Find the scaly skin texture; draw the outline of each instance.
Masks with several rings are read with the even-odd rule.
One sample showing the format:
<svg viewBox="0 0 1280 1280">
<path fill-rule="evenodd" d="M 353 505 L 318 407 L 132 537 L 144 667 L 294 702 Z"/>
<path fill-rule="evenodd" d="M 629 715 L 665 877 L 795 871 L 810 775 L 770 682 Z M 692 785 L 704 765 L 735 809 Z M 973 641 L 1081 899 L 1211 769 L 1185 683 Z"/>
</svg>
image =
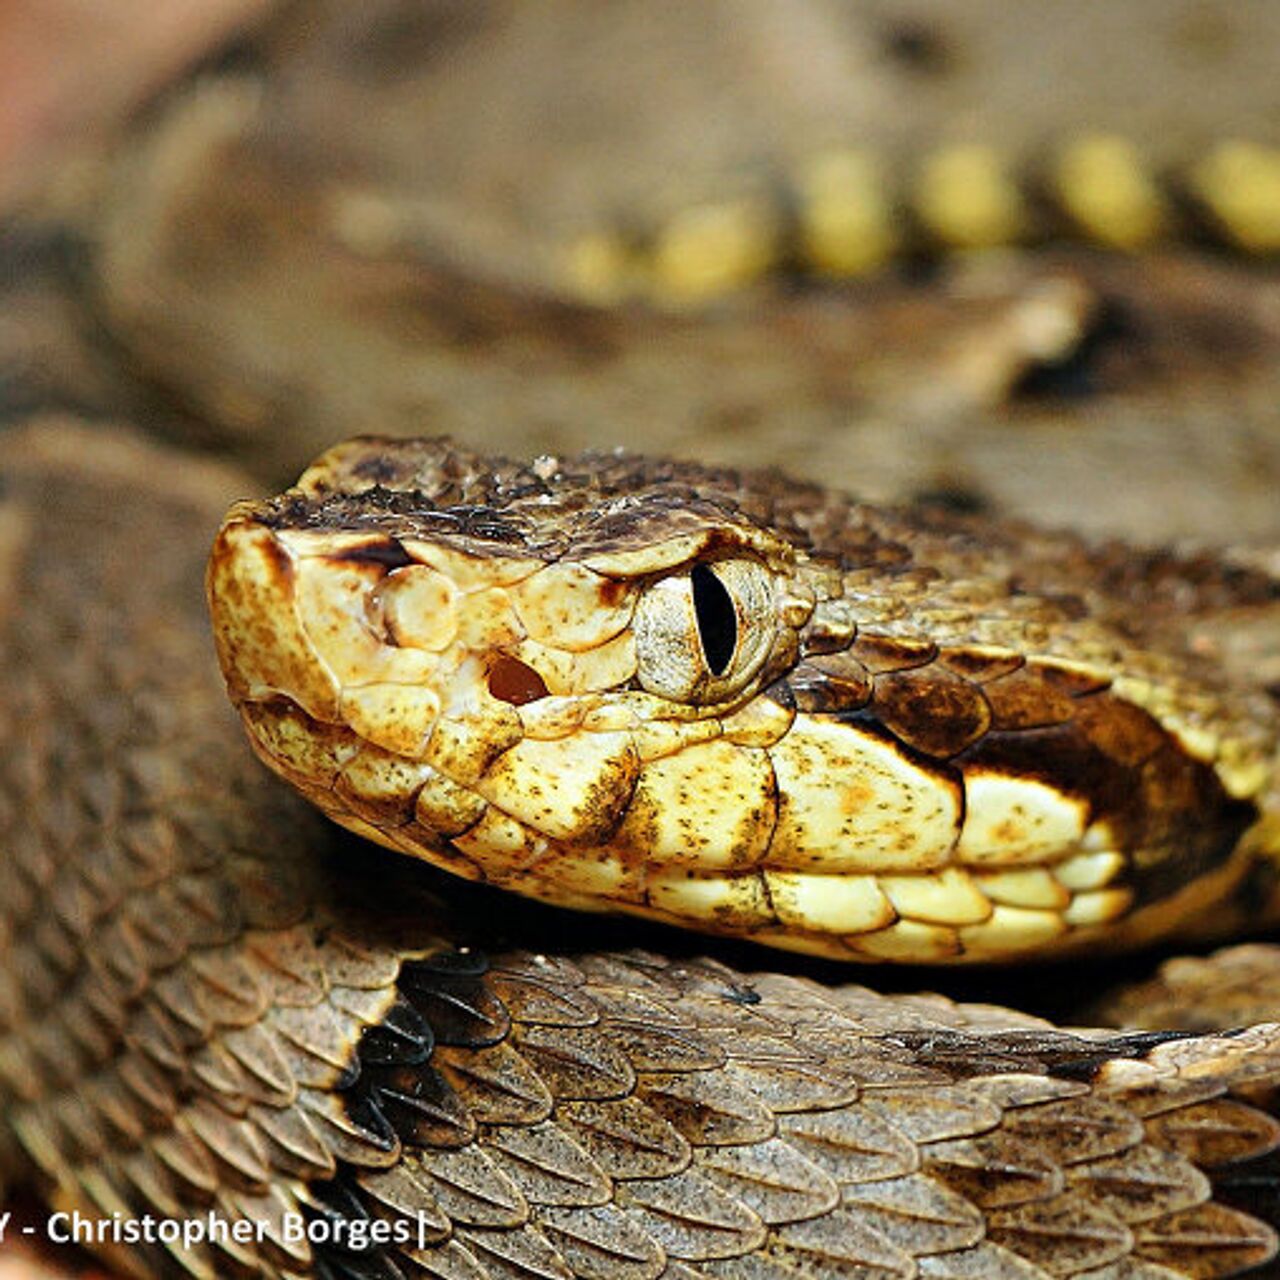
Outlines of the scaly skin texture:
<svg viewBox="0 0 1280 1280">
<path fill-rule="evenodd" d="M 456 239 L 502 210 L 485 187 L 485 168 L 510 191 L 511 152 L 484 151 L 485 112 L 495 82 L 515 89 L 529 82 L 497 60 L 497 77 L 460 75 L 449 66 L 454 45 L 431 25 L 435 13 L 450 11 L 412 4 L 359 6 L 377 12 L 371 29 L 349 19 L 353 9 L 339 0 L 337 31 L 321 23 L 317 48 L 304 49 L 304 64 L 267 83 L 265 93 L 233 76 L 220 81 L 203 76 L 194 102 L 180 98 L 136 165 L 110 167 L 122 180 L 106 223 L 93 227 L 92 275 L 118 347 L 102 397 L 66 394 L 67 381 L 82 365 L 50 352 L 45 330 L 24 295 L 11 307 L 6 334 L 25 358 L 6 363 L 7 404 L 72 403 L 146 408 L 147 422 L 173 406 L 151 394 L 167 389 L 186 410 L 194 408 L 205 436 L 239 430 L 256 466 L 295 469 L 304 458 L 341 434 L 372 425 L 376 429 L 447 429 L 496 448 L 573 448 L 598 439 L 607 422 L 612 437 L 651 442 L 665 432 L 661 448 L 734 460 L 784 458 L 842 483 L 883 493 L 905 478 L 914 484 L 997 496 L 998 501 L 1053 520 L 1079 520 L 1079 493 L 1093 499 L 1086 514 L 1095 528 L 1118 528 L 1122 520 L 1170 535 L 1227 528 L 1272 532 L 1276 396 L 1267 372 L 1274 363 L 1274 292 L 1257 275 L 1194 257 L 1139 266 L 1086 262 L 1091 298 L 1057 309 L 1079 333 L 1089 314 L 1118 307 L 1142 340 L 1120 345 L 1119 383 L 1115 361 L 1086 362 L 1089 387 L 1129 393 L 1120 401 L 1093 396 L 1066 422 L 1071 406 L 1013 398 L 1014 431 L 1004 418 L 966 421 L 960 442 L 951 437 L 954 413 L 1003 402 L 1030 358 L 1019 335 L 1022 312 L 1040 313 L 1041 281 L 1033 279 L 1027 308 L 967 297 L 950 323 L 932 323 L 951 304 L 952 287 L 874 305 L 869 312 L 791 299 L 754 322 L 691 322 L 566 306 L 559 300 L 493 288 Z M 4 460 L 10 500 L 28 505 L 36 550 L 13 581 L 56 588 L 41 599 L 62 601 L 52 616 L 62 619 L 14 633 L 10 620 L 27 595 L 5 593 L 5 655 L 15 655 L 0 681 L 4 701 L 42 728 L 29 745 L 18 732 L 3 767 L 6 905 L 26 902 L 39 934 L 8 926 L 5 964 L 5 1079 L 17 1078 L 21 1105 L 4 1085 L 6 1116 L 27 1116 L 29 1134 L 44 1126 L 55 1133 L 52 1145 L 35 1142 L 47 1164 L 63 1151 L 64 1200 L 76 1192 L 80 1178 L 104 1198 L 122 1186 L 121 1198 L 136 1207 L 155 1194 L 155 1186 L 178 1185 L 182 1204 L 202 1202 L 204 1193 L 161 1173 L 141 1191 L 123 1180 L 126 1162 L 139 1178 L 167 1158 L 172 1163 L 179 1144 L 227 1186 L 245 1191 L 244 1150 L 239 1147 L 239 1174 L 224 1159 L 205 1160 L 244 1135 L 294 1111 L 257 1106 L 245 1121 L 211 1126 L 218 1116 L 235 1114 L 235 1061 L 220 1052 L 227 1043 L 245 1054 L 248 1037 L 231 1029 L 237 1017 L 274 1035 L 289 1019 L 277 1010 L 254 1023 L 261 1000 L 234 1010 L 217 980 L 238 973 L 239 945 L 221 952 L 196 939 L 198 962 L 182 960 L 192 922 L 170 911 L 165 939 L 158 927 L 143 935 L 147 973 L 173 974 L 175 985 L 194 983 L 191 1001 L 155 995 L 163 984 L 124 985 L 125 995 L 114 1005 L 102 988 L 125 981 L 106 969 L 105 950 L 86 955 L 77 939 L 94 932 L 69 902 L 87 876 L 72 859 L 88 849 L 120 872 L 94 879 L 81 901 L 110 941 L 118 936 L 110 903 L 117 891 L 132 901 L 144 924 L 155 922 L 167 900 L 168 880 L 148 877 L 133 861 L 167 858 L 171 841 L 184 865 L 206 855 L 213 870 L 203 885 L 233 883 L 225 867 L 245 858 L 245 848 L 288 861 L 295 838 L 310 850 L 328 849 L 328 837 L 297 808 L 265 787 L 235 745 L 194 655 L 208 648 L 195 615 L 198 551 L 186 547 L 192 521 L 204 529 L 216 518 L 213 498 L 175 501 L 191 463 L 125 450 L 125 468 L 94 452 L 80 436 L 60 446 L 47 483 L 18 483 L 12 472 L 31 465 L 30 439 Z M 1170 107 L 1189 124 L 1192 146 L 1183 146 L 1184 129 L 1161 122 L 1137 131 L 1140 160 L 1149 171 L 1166 159 L 1185 177 L 1186 167 L 1238 128 L 1231 120 L 1242 99 L 1248 116 L 1276 120 L 1276 112 L 1248 106 L 1254 87 L 1275 94 L 1273 41 L 1248 34 L 1252 16 L 1273 21 L 1267 5 L 1099 5 L 1136 32 L 1137 81 L 1112 57 L 1114 42 L 1090 36 L 1080 21 L 1080 42 L 1041 41 L 1048 54 L 1084 45 L 1084 57 L 1067 74 L 1048 75 L 1026 56 L 1021 15 L 1032 6 L 1004 7 L 994 22 L 982 5 L 935 7 L 912 4 L 917 13 L 929 10 L 922 38 L 898 29 L 892 9 L 875 10 L 890 20 L 876 29 L 900 54 L 897 70 L 906 87 L 889 84 L 884 91 L 888 128 L 917 133 L 905 152 L 907 182 L 900 176 L 891 191 L 902 192 L 916 171 L 913 150 L 933 150 L 939 123 L 944 131 L 975 118 L 966 82 L 997 108 L 995 133 L 980 120 L 976 141 L 1041 159 L 1044 126 L 1055 142 L 1065 122 L 1113 132 L 1131 118 L 1134 95 L 1144 107 Z M 909 1018 L 930 1027 L 923 1065 L 936 1073 L 913 1095 L 922 1107 L 946 1078 L 984 1059 L 963 1041 L 960 1063 L 936 1026 L 970 1017 L 940 1002 L 905 1005 L 845 991 L 838 998 L 813 989 L 761 981 L 749 1020 L 735 993 L 742 978 L 709 977 L 704 999 L 667 1011 L 687 1029 L 661 1036 L 668 1071 L 687 1066 L 684 1076 L 709 1104 L 718 1096 L 708 1075 L 731 1075 L 736 1082 L 745 1069 L 755 1082 L 771 1081 L 770 1106 L 803 1105 L 804 1087 L 853 1057 L 862 1070 L 887 1055 L 901 1066 L 919 1044 L 859 1037 L 830 1008 L 833 999 L 854 1011 L 864 1032 Z M 1093 1198 L 1109 1171 L 1141 1171 L 1132 1108 L 1148 1105 L 1140 1096 L 1107 1113 L 1115 1081 L 1092 1079 L 1090 1056 L 1068 1043 L 1067 1064 L 1089 1101 L 1064 1115 L 1063 1108 L 1023 1107 L 960 1155 L 976 1155 L 988 1171 L 982 1179 L 961 1180 L 972 1194 L 995 1182 L 1026 1207 L 1049 1201 L 1063 1208 L 1077 1202 L 1058 1193 L 1074 1175 Z M 628 122 L 637 120 L 638 143 L 658 137 L 647 172 L 634 164 L 637 146 L 621 144 L 589 109 L 583 116 L 599 139 L 597 152 L 577 161 L 586 199 L 572 198 L 565 208 L 571 222 L 557 227 L 534 212 L 535 243 L 555 259 L 562 232 L 615 228 L 619 207 L 624 232 L 638 210 L 643 247 L 660 246 L 666 221 L 687 225 L 682 205 L 724 195 L 724 163 L 691 165 L 684 190 L 663 190 L 649 175 L 671 169 L 659 131 L 632 112 L 599 50 L 587 48 L 562 11 L 539 6 L 549 25 L 607 86 L 606 101 Z M 512 1205 L 508 1183 L 487 1183 L 509 1197 L 506 1218 L 476 1225 L 482 1205 L 448 1203 L 458 1242 L 434 1254 L 437 1272 L 510 1274 L 487 1244 L 560 1249 L 545 1189 L 534 1186 L 529 1165 L 513 1166 L 494 1146 L 505 1139 L 479 1084 L 460 1079 L 452 1055 L 493 1061 L 494 1052 L 441 1048 L 433 1058 L 503 1168 L 514 1168 L 523 1200 Z M 1170 1124 L 1148 1121 L 1143 1132 L 1157 1146 L 1172 1143 L 1210 1163 L 1225 1153 L 1212 1150 L 1212 1129 L 1238 1135 L 1236 1151 L 1261 1153 L 1268 1146 L 1267 1127 L 1257 1116 L 1211 1100 L 1202 1109 L 1181 1092 L 1162 1085 L 1173 1101 Z M 732 146 L 752 147 L 764 127 L 782 120 L 776 85 L 730 67 L 727 79 L 736 88 L 763 85 L 763 112 L 732 110 L 692 111 L 680 95 L 651 95 L 669 104 L 681 147 L 698 127 L 714 132 L 729 119 L 743 125 L 730 131 L 729 168 L 743 158 Z M 599 964 L 560 968 L 568 995 L 583 973 L 578 1018 L 616 1016 L 618 986 L 633 990 L 656 976 L 665 1000 L 682 980 L 674 967 L 634 964 L 610 977 Z M 1219 1085 L 1248 1091 L 1268 1104 L 1266 1038 L 1201 1047 L 1209 1094 Z M 706 1040 L 691 1024 L 735 1015 L 762 1033 L 730 1072 L 696 1070 L 672 1050 Z M 853 1159 L 861 1139 L 857 1123 L 883 1116 L 874 1090 L 842 1108 L 837 1093 L 825 1097 L 844 1128 L 838 1141 L 799 1144 L 836 1166 L 841 1186 L 864 1186 L 869 1168 Z M 1261 1016 L 1278 968 L 1271 950 L 1236 952 L 1227 968 L 1232 1023 Z M 432 97 L 447 79 L 455 92 L 441 99 L 439 134 L 480 179 L 462 194 L 454 181 L 441 182 L 442 157 L 424 145 L 421 115 L 412 109 L 413 91 Z M 671 1262 L 669 1274 L 787 1275 L 801 1231 L 775 1229 L 772 1260 L 733 1258 L 715 1265 Z M 761 165 L 747 155 L 747 176 L 781 173 L 795 195 L 800 168 L 816 135 L 802 112 L 786 128 L 799 145 L 768 146 Z M 1182 1219 L 1181 1226 L 1202 1226 L 1197 1254 L 1188 1231 L 1176 1263 L 1203 1271 L 1229 1266 L 1241 1236 L 1228 1229 L 1215 1248 L 1212 1217 Z M 1170 971 L 1135 1013 L 1161 1014 L 1166 994 L 1178 997 L 1178 1016 L 1188 1021 L 1185 997 L 1215 967 L 1200 962 Z M 341 902 L 345 910 L 373 867 L 382 882 L 395 874 L 373 851 L 347 852 L 336 898 L 317 888 L 318 902 Z M 100 1025 L 104 1030 L 101 1079 L 82 1105 L 59 1082 L 78 1071 L 82 1051 L 76 1045 Z M 173 822 L 155 761 L 193 760 L 199 784 Z M 1008 138 L 1029 117 L 994 90 L 992 76 L 1005 71 L 1028 82 L 1047 115 L 1032 120 L 1029 139 Z M 965 1266 L 999 1275 L 1009 1259 L 985 1250 L 935 1255 L 919 1271 L 937 1275 Z M 528 227 L 499 240 L 499 275 L 547 263 L 541 252 L 530 253 Z M 1106 1248 L 1071 1260 L 1086 1266 L 1108 1248 L 1117 1254 L 1129 1245 L 1118 1226 L 1114 1193 L 1103 1214 L 1088 1219 Z M 427 178 L 426 191 L 454 202 L 462 215 L 436 222 L 424 216 L 405 164 Z M 572 1084 L 544 1055 L 534 1067 L 562 1099 L 557 1108 L 559 1124 L 573 1124 Z M 90 609 L 92 565 L 112 553 L 129 558 L 127 568 L 99 582 L 113 604 Z M 450 1158 L 428 1142 L 426 1156 L 408 1145 L 410 1167 L 425 1160 L 433 1171 L 421 1181 L 438 1200 Z M 178 1123 L 180 1138 L 160 1141 L 180 1109 L 202 1095 L 204 1124 L 198 1142 Z M 738 1158 L 757 1171 L 780 1149 L 739 1128 Z M 530 165 L 538 190 L 566 190 L 561 181 L 546 182 L 547 156 L 518 144 L 513 155 Z M 48 998 L 73 987 L 106 1011 L 96 1022 Z M 185 595 L 162 596 L 155 576 L 166 564 L 192 583 Z M 1187 493 L 1186 475 L 1227 477 L 1230 499 L 1215 503 L 1208 484 Z M 1046 483 L 1040 475 L 1046 453 L 1070 449 L 1074 464 Z M 901 1137 L 897 1155 L 930 1135 L 902 1123 L 900 1110 L 887 1132 Z M 163 1029 L 176 1027 L 171 1005 L 183 1011 L 178 1042 L 193 1054 L 164 1055 Z M 665 33 L 682 14 L 714 26 L 702 5 L 661 12 L 657 20 Z M 1119 114 L 1093 76 L 1119 64 Z M 902 422 L 918 426 L 917 395 L 939 412 L 926 441 Z M 691 85 L 722 83 L 699 51 L 691 58 Z M 840 1220 L 824 1216 L 822 1196 L 792 1201 L 791 1213 L 812 1210 L 840 1236 Z M 637 188 L 619 193 L 600 180 L 602 156 Z M 566 75 L 555 58 L 538 59 L 558 93 L 581 78 Z M 66 519 L 72 461 L 82 464 L 74 498 L 86 504 L 71 525 Z M 424 39 L 409 40 L 399 19 L 406 9 L 426 16 Z M 251 961 L 259 991 L 278 992 L 278 971 Z M 882 1179 L 878 1186 L 903 1208 L 914 1184 Z M 103 1142 L 92 1136 L 106 1110 L 127 1122 L 123 1137 L 108 1126 Z M 936 77 L 939 51 L 944 100 L 916 116 Z M 341 129 L 351 138 L 351 147 L 332 169 L 325 164 Z M 1055 1247 L 1051 1220 L 1030 1244 L 1045 1258 Z M 656 78 L 628 51 L 636 80 L 647 93 Z M 1096 1138 L 1123 1149 L 1109 1168 L 1096 1154 Z M 702 1173 L 711 1167 L 704 1132 L 691 1160 Z M 69 329 L 98 332 L 87 322 L 81 293 Z M 827 1274 L 848 1271 L 833 1259 L 813 1261 L 805 1270 Z M 1271 1175 L 1263 1164 L 1244 1162 L 1243 1176 L 1260 1175 L 1263 1196 Z M 733 1049 L 716 1030 L 702 1061 Z M 502 15 L 503 6 L 457 5 L 454 12 Z M 423 875 L 394 882 L 407 905 Z M 805 1025 L 794 1012 L 807 999 L 823 1012 Z M 800 51 L 801 87 L 814 85 L 812 60 Z M 380 148 L 370 132 L 387 121 L 396 137 Z M 911 1147 L 928 1169 L 930 1152 L 945 1159 L 937 1143 Z M 416 62 L 430 63 L 421 87 L 406 87 Z M 109 1145 L 101 1179 L 93 1171 L 101 1161 L 79 1151 Z M 40 378 L 42 394 L 22 399 L 23 377 Z M 526 1030 L 533 1018 L 528 1001 L 517 1010 L 514 1026 Z M 834 1028 L 835 1046 L 813 1034 L 823 1017 Z M 116 634 L 132 644 L 128 657 L 102 643 Z M 135 1031 L 126 1050 L 111 1033 L 124 1022 Z M 130 963 L 136 949 L 120 949 L 111 957 L 115 971 Z M 253 901 L 255 888 L 242 882 L 227 900 Z M 626 1179 L 609 1172 L 613 1194 L 625 1204 Z M 198 709 L 194 716 L 164 720 L 164 707 Z M 767 1049 L 792 1054 L 788 1066 L 762 1060 Z M 155 1084 L 156 1112 L 133 1100 Z M 325 1088 L 303 1089 L 303 1101 L 322 1106 Z M 1172 148 L 1162 158 L 1146 150 L 1151 136 Z M 554 95 L 544 109 L 558 123 L 566 116 Z M 820 20 L 807 27 L 825 50 L 827 31 Z M 21 545 L 6 515 L 5 551 Z M 827 65 L 847 88 L 852 82 L 837 59 Z M 908 1269 L 898 1255 L 876 1253 L 904 1275 Z M 156 626 L 174 629 L 171 648 L 157 640 Z M 118 783 L 128 804 L 103 805 Z M 407 930 L 410 942 L 424 943 L 422 920 Z M 41 892 L 56 881 L 65 887 L 61 902 Z M 384 926 L 363 922 L 360 936 L 379 937 Z M 1169 1280 L 1165 1269 L 1136 1272 L 1146 1280 Z M 842 130 L 832 139 L 840 147 L 862 139 Z M 536 42 L 515 38 L 512 48 L 538 53 Z M 1079 119 L 1074 108 L 1098 106 L 1094 120 Z M 209 844 L 204 855 L 191 847 L 192 830 Z M 1084 12 L 1079 5 L 1061 9 L 1073 25 Z M 296 33 L 283 32 L 282 50 L 297 48 Z M 1141 1057 L 1148 1047 L 1137 1041 L 1120 1050 Z M 648 1069 L 630 1046 L 625 1051 L 643 1076 Z M 1039 1057 L 1024 1054 L 1020 1064 L 1040 1072 Z M 100 636 L 84 624 L 115 619 Z M 1008 1220 L 986 1219 L 992 1231 L 1008 1230 Z M 616 1256 L 601 1271 L 626 1273 Z M 280 1150 L 267 1146 L 264 1162 L 279 1162 Z M 1072 1241 L 1064 1236 L 1055 1242 L 1070 1258 Z M 56 547 L 68 558 L 52 561 L 44 552 Z M 548 1021 L 554 1001 L 544 1001 L 539 1016 Z M 1022 1157 L 1003 1167 L 987 1157 Z M 138 697 L 143 687 L 164 690 L 152 698 Z M 314 1048 L 324 1040 L 314 1029 L 306 1043 Z M 538 282 L 565 283 L 555 270 Z M 565 1041 L 568 1033 L 548 1031 L 546 1040 Z M 174 733 L 191 734 L 178 753 Z M 434 1086 L 435 1077 L 419 1069 L 417 1079 Z M 77 972 L 76 980 L 49 977 L 54 972 Z M 862 418 L 861 430 L 847 431 L 851 417 Z M 967 26 L 981 43 L 975 50 L 964 32 Z M 32 1167 L 15 1144 L 13 1160 Z M 309 122 L 308 99 L 322 112 Z M 1008 1169 L 1030 1171 L 1020 1184 Z M 196 485 L 203 489 L 206 474 L 196 468 Z M 309 22 L 319 6 L 300 9 Z M 794 1149 L 794 1125 L 783 1144 Z M 1152 1253 L 1152 1231 L 1140 1246 Z"/>
<path fill-rule="evenodd" d="M 12 433 L 0 446 L 4 664 L 0 692 L 14 734 L 4 756 L 0 1097 L 7 1177 L 34 1181 L 57 1207 L 126 1214 L 217 1215 L 266 1224 L 266 1241 L 217 1250 L 115 1249 L 113 1260 L 137 1274 L 512 1277 L 1011 1277 L 1205 1277 L 1265 1270 L 1274 1254 L 1274 1176 L 1265 1158 L 1280 1142 L 1269 1108 L 1280 1073 L 1280 1031 L 1270 1025 L 1221 1036 L 1066 1034 L 1010 1010 L 899 996 L 640 953 L 457 949 L 488 936 L 494 917 L 441 897 L 430 869 L 339 837 L 252 761 L 213 666 L 199 589 L 207 539 L 240 478 L 118 434 L 61 425 Z M 413 1244 L 358 1256 L 279 1240 L 285 1214 L 301 1202 L 329 1223 L 412 1222 Z"/>
<path fill-rule="evenodd" d="M 627 912 L 838 958 L 925 962 L 988 960 L 1148 940 L 1207 914 L 1249 877 L 1264 884 L 1277 848 L 1279 718 L 1262 670 L 1222 648 L 1222 622 L 1273 650 L 1280 631 L 1280 580 L 1222 562 L 1105 546 L 935 510 L 882 510 L 782 478 L 618 455 L 541 458 L 528 467 L 434 442 L 368 439 L 333 448 L 282 498 L 235 508 L 213 550 L 209 583 L 220 659 L 261 757 L 347 827 L 454 871 L 557 903 Z"/>
</svg>

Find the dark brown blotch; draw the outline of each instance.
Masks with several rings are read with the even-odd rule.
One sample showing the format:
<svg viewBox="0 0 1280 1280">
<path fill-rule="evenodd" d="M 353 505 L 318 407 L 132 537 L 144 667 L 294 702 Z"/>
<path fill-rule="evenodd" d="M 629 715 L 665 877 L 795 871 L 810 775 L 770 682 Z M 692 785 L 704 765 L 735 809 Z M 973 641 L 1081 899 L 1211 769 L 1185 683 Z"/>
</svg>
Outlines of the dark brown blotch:
<svg viewBox="0 0 1280 1280">
<path fill-rule="evenodd" d="M 894 23 L 884 31 L 883 50 L 890 60 L 909 72 L 922 76 L 940 77 L 955 69 L 956 54 L 948 38 L 939 28 L 924 21 L 905 19 Z"/>
<path fill-rule="evenodd" d="M 1156 754 L 1169 740 L 1169 736 L 1149 713 L 1129 702 L 1109 694 L 1100 694 L 1081 699 L 1075 703 L 1076 719 L 1090 740 L 1110 759 L 1127 767 L 1135 768 Z M 1174 757 L 1183 754 L 1175 748 Z"/>
<path fill-rule="evenodd" d="M 1041 671 L 1028 666 L 1018 668 L 983 684 L 983 692 L 992 712 L 992 726 L 997 729 L 1011 731 L 1039 729 L 1069 722 L 1075 714 L 1076 706 L 1069 694 L 1059 691 L 1046 682 Z"/>
<path fill-rule="evenodd" d="M 1174 895 L 1230 858 L 1244 832 L 1257 819 L 1256 806 L 1229 797 L 1213 768 L 1189 756 L 1147 713 L 1105 692 L 1076 700 L 1077 716 L 1058 724 L 1015 730 L 994 729 L 961 754 L 959 764 L 1035 780 L 1086 802 L 1089 821 L 1106 821 L 1117 849 L 1130 857 L 1123 881 L 1134 890 L 1136 906 L 1146 905 Z"/>
<path fill-rule="evenodd" d="M 791 676 L 781 678 L 772 682 L 761 691 L 762 695 L 790 713 L 800 709 L 798 698 L 792 684 L 793 672 Z"/>
<path fill-rule="evenodd" d="M 861 633 L 849 651 L 873 676 L 923 666 L 933 661 L 937 655 L 937 646 L 928 640 L 867 633 Z"/>
<path fill-rule="evenodd" d="M 790 674 L 788 681 L 795 709 L 812 712 L 835 712 L 855 710 L 866 705 L 874 691 L 871 676 L 862 665 L 846 653 L 835 655 L 814 655 L 799 664 Z"/>
<path fill-rule="evenodd" d="M 1028 670 L 1041 678 L 1047 687 L 1072 698 L 1080 698 L 1110 688 L 1111 680 L 1106 674 L 1062 666 L 1051 662 L 1033 659 L 1027 663 Z"/>
<path fill-rule="evenodd" d="M 1090 741 L 1079 725 L 1068 718 L 1059 723 L 1009 730 L 998 725 L 962 753 L 957 763 L 997 773 L 1035 780 L 1088 802 L 1091 819 L 1105 817 L 1118 827 L 1116 834 L 1123 848 L 1133 848 L 1141 833 L 1141 802 L 1135 773 L 1113 762 Z M 988 697 L 993 686 L 984 687 Z"/>
<path fill-rule="evenodd" d="M 418 563 L 408 553 L 398 539 L 390 536 L 362 545 L 345 548 L 328 559 L 337 563 L 376 564 L 385 568 L 388 572 Z"/>
<path fill-rule="evenodd" d="M 985 683 L 1009 675 L 1024 665 L 1025 660 L 1021 655 L 992 653 L 988 651 L 960 648 L 944 648 L 939 651 L 938 662 L 959 676 L 977 683 Z"/>
<path fill-rule="evenodd" d="M 870 711 L 897 737 L 915 749 L 933 757 L 947 758 L 957 754 L 980 739 L 993 722 L 991 710 L 979 687 L 934 664 L 924 668 L 881 676 L 876 679 Z"/>
<path fill-rule="evenodd" d="M 611 609 L 618 607 L 623 601 L 633 585 L 631 581 L 623 578 L 612 578 L 600 575 L 597 587 L 601 604 L 605 607 Z"/>
<path fill-rule="evenodd" d="M 853 628 L 829 624 L 819 617 L 802 635 L 802 648 L 805 653 L 811 655 L 823 655 L 840 652 L 847 649 L 853 641 L 854 633 Z"/>
<path fill-rule="evenodd" d="M 548 690 L 544 680 L 536 670 L 518 659 L 509 655 L 498 655 L 490 667 L 488 678 L 489 693 L 495 698 L 514 706 L 522 706 L 548 696 Z"/>
<path fill-rule="evenodd" d="M 292 588 L 295 572 L 293 559 L 278 538 L 272 537 L 262 541 L 263 554 L 269 563 L 271 574 L 276 585 L 282 588 Z"/>
</svg>

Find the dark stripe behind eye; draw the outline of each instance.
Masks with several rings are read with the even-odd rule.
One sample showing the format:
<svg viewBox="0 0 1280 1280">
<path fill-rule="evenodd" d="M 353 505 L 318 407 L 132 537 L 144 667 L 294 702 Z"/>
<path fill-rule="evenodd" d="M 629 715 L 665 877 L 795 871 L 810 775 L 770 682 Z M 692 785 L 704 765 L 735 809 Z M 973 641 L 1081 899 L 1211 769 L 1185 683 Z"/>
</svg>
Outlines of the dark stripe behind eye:
<svg viewBox="0 0 1280 1280">
<path fill-rule="evenodd" d="M 705 565 L 694 565 L 690 575 L 695 612 L 705 659 L 710 672 L 717 677 L 723 675 L 727 669 L 737 646 L 737 620 L 735 607 L 728 591 L 712 569 Z"/>
</svg>

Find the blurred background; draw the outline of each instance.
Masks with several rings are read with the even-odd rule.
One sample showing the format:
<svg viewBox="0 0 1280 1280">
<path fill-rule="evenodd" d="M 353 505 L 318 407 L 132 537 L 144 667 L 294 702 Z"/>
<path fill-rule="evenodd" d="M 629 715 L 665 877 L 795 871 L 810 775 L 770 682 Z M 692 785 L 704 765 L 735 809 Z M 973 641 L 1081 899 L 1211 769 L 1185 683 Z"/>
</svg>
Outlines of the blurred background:
<svg viewBox="0 0 1280 1280">
<path fill-rule="evenodd" d="M 984 0 L 542 0 L 304 0 L 1 0 L 0 34 L 0 417 L 57 407 L 120 419 L 240 456 L 274 484 L 336 438 L 362 431 L 449 433 L 479 446 L 521 453 L 623 445 L 749 465 L 778 464 L 878 499 L 922 495 L 1150 539 L 1267 540 L 1280 527 L 1280 287 L 1280 7 L 1267 0 L 1030 0 L 1015 6 Z"/>
</svg>

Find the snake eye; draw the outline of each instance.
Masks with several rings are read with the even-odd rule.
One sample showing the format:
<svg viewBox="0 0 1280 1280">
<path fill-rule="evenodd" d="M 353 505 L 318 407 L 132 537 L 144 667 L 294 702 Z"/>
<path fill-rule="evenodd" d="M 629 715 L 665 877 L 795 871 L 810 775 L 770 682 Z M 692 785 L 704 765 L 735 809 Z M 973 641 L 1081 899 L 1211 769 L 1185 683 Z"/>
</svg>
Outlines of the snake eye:
<svg viewBox="0 0 1280 1280">
<path fill-rule="evenodd" d="M 688 570 L 651 583 L 637 603 L 634 625 L 639 683 L 647 692 L 676 701 L 707 703 L 723 702 L 741 690 L 764 664 L 775 638 L 778 624 L 773 579 L 764 566 L 754 560 L 734 559 L 692 565 Z"/>
<path fill-rule="evenodd" d="M 712 675 L 718 677 L 723 676 L 728 667 L 737 644 L 737 617 L 732 598 L 713 570 L 705 564 L 697 564 L 690 571 L 692 595 L 699 636 L 707 665 Z"/>
</svg>

